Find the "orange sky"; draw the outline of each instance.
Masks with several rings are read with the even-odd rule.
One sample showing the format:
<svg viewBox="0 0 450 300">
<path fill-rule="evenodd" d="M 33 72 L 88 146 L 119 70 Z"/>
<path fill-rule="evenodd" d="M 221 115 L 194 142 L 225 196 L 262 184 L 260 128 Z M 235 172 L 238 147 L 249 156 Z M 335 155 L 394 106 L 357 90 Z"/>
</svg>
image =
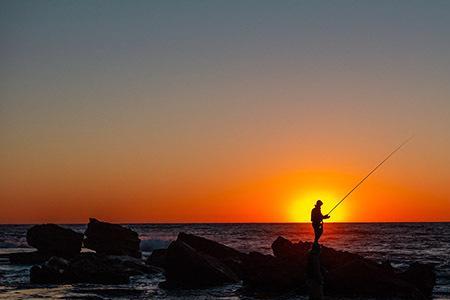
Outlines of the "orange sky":
<svg viewBox="0 0 450 300">
<path fill-rule="evenodd" d="M 125 161 L 108 166 L 109 158 L 98 157 L 96 164 L 91 160 L 81 165 L 72 165 L 69 161 L 61 172 L 60 162 L 50 165 L 55 158 L 48 159 L 46 169 L 36 166 L 35 170 L 19 165 L 13 165 L 15 171 L 28 169 L 29 173 L 18 174 L 9 182 L 3 178 L 2 198 L 1 217 L 2 223 L 45 222 L 70 223 L 84 223 L 91 216 L 114 222 L 304 222 L 309 220 L 309 212 L 318 197 L 324 201 L 324 214 L 389 152 L 376 146 L 374 150 L 365 149 L 365 141 L 355 142 L 351 153 L 361 152 L 361 155 L 342 155 L 348 151 L 343 145 L 329 143 L 325 149 L 333 148 L 335 153 L 320 152 L 305 146 L 288 150 L 264 149 L 231 162 L 226 155 L 211 162 L 212 167 L 200 161 L 194 161 L 171 168 L 161 168 L 156 173 L 153 166 L 146 165 L 145 157 L 130 157 Z M 427 171 L 431 167 L 448 176 L 437 161 L 421 159 L 424 154 L 419 151 L 423 140 L 417 138 L 391 158 L 342 204 L 332 215 L 331 221 L 347 222 L 442 221 L 450 221 L 449 192 L 446 181 Z M 191 170 L 190 163 L 198 167 Z M 89 172 L 83 172 L 83 168 L 90 168 Z M 272 151 L 280 151 L 277 155 Z"/>
<path fill-rule="evenodd" d="M 33 2 L 12 1 L 3 4 L 0 22 L 0 202 L 0 223 L 86 223 L 90 217 L 117 222 L 307 222 L 310 210 L 318 198 L 323 200 L 325 213 L 394 148 L 412 133 L 416 138 L 394 156 L 337 209 L 330 220 L 343 222 L 450 221 L 450 2 L 430 3 L 377 2 L 333 3 L 317 1 L 284 3 L 273 1 L 176 2 L 152 1 L 122 3 L 118 6 L 107 2 Z"/>
</svg>

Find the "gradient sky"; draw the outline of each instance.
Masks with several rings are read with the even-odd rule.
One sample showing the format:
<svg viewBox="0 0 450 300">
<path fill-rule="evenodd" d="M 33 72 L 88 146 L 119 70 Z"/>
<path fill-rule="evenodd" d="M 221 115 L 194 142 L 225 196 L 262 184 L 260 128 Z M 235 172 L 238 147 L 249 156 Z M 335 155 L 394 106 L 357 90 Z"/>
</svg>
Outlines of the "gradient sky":
<svg viewBox="0 0 450 300">
<path fill-rule="evenodd" d="M 113 222 L 267 222 L 308 221 L 310 209 L 318 198 L 324 200 L 324 213 L 352 188 L 354 184 L 408 136 L 415 134 L 414 140 L 393 157 L 339 208 L 330 221 L 450 221 L 450 1 L 70 1 L 1 1 L 0 9 L 0 223 L 85 222 L 92 216 Z"/>
</svg>

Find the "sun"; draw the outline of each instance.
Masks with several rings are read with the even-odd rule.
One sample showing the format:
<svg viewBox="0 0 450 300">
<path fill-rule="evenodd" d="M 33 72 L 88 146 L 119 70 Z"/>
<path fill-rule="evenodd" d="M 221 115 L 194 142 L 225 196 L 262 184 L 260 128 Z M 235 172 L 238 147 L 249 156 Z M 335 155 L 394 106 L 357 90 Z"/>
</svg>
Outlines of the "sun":
<svg viewBox="0 0 450 300">
<path fill-rule="evenodd" d="M 338 203 L 339 199 L 338 195 L 331 191 L 327 190 L 314 189 L 314 190 L 299 192 L 294 194 L 291 198 L 289 202 L 287 210 L 288 212 L 288 220 L 291 222 L 310 222 L 310 216 L 311 210 L 319 199 L 323 201 L 322 212 L 324 215 L 328 213 L 332 208 L 332 207 Z M 326 222 L 344 222 L 347 218 L 347 212 L 344 207 L 340 207 L 331 213 L 331 218 Z"/>
</svg>

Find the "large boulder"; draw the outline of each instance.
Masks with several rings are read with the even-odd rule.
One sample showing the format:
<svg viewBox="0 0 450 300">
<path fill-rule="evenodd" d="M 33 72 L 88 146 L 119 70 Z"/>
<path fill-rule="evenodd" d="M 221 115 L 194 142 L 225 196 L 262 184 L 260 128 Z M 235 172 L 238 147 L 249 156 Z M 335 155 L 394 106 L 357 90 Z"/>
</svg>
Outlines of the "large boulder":
<svg viewBox="0 0 450 300">
<path fill-rule="evenodd" d="M 181 241 L 185 243 L 198 251 L 211 256 L 219 259 L 234 258 L 239 259 L 243 257 L 243 253 L 239 252 L 239 251 L 232 248 L 209 239 L 191 234 L 180 232 L 178 235 L 177 240 Z"/>
<path fill-rule="evenodd" d="M 307 259 L 308 253 L 311 248 L 310 244 L 301 242 L 297 243 L 293 243 L 283 237 L 280 236 L 272 243 L 271 247 L 275 257 L 284 259 L 303 260 Z"/>
<path fill-rule="evenodd" d="M 403 272 L 399 273 L 399 278 L 412 284 L 422 292 L 425 296 L 431 296 L 433 288 L 436 282 L 436 276 L 434 266 L 430 264 L 424 264 L 416 262 L 411 265 Z"/>
<path fill-rule="evenodd" d="M 97 219 L 91 218 L 87 228 L 85 232 L 86 238 L 84 242 L 85 247 L 94 250 L 99 254 L 112 255 L 126 255 L 138 258 L 140 258 L 141 254 L 139 246 L 140 244 L 140 240 L 137 233 L 130 229 L 126 228 L 121 225 L 98 221 Z"/>
<path fill-rule="evenodd" d="M 232 270 L 215 258 L 209 255 L 200 252 L 183 242 L 178 240 L 171 243 L 167 250 L 165 262 L 165 270 L 166 282 L 161 286 L 166 287 L 195 288 L 220 285 L 226 283 L 236 282 L 240 280 Z"/>
<path fill-rule="evenodd" d="M 28 244 L 38 250 L 43 255 L 48 257 L 52 256 L 56 256 L 68 258 L 72 257 L 80 253 L 83 239 L 83 235 L 70 229 L 53 224 L 43 224 L 41 225 L 35 225 L 28 230 L 26 236 Z"/>
<path fill-rule="evenodd" d="M 147 258 L 146 263 L 147 265 L 154 266 L 162 268 L 165 268 L 165 263 L 167 251 L 167 249 L 156 249 L 152 251 L 151 255 Z"/>
<path fill-rule="evenodd" d="M 227 266 L 240 276 L 242 271 L 241 269 L 242 261 L 246 254 L 225 245 L 219 243 L 215 241 L 191 234 L 182 232 L 178 234 L 177 240 L 185 243 L 193 248 L 198 252 L 215 258 Z"/>
<path fill-rule="evenodd" d="M 248 288 L 262 290 L 272 292 L 283 292 L 289 290 L 303 288 L 305 284 L 306 272 L 306 261 L 302 265 L 290 262 L 289 260 L 277 258 L 271 255 L 266 255 L 256 252 L 251 252 L 243 259 L 242 268 L 242 276 L 244 285 Z"/>
<path fill-rule="evenodd" d="M 50 258 L 51 256 L 47 254 L 45 254 L 39 251 L 33 251 L 31 252 L 23 252 L 11 253 L 8 255 L 9 261 L 11 264 L 24 265 L 28 265 L 39 264 L 44 262 Z"/>
<path fill-rule="evenodd" d="M 308 259 L 309 253 L 313 246 L 313 243 L 300 241 L 296 243 L 294 243 L 282 237 L 278 237 L 272 244 L 272 248 L 273 252 L 276 257 L 285 259 L 289 259 L 293 261 L 304 261 Z M 320 253 L 320 258 L 321 264 L 325 269 L 330 270 L 343 265 L 347 263 L 356 259 L 361 259 L 372 262 L 373 261 L 367 260 L 359 255 L 344 251 L 336 250 L 332 248 L 321 246 Z"/>
<path fill-rule="evenodd" d="M 30 271 L 30 279 L 31 283 L 50 284 L 79 283 L 108 284 L 124 284 L 129 282 L 129 276 L 142 275 L 163 271 L 161 269 L 146 265 L 142 260 L 128 256 L 106 256 L 95 253 L 82 253 L 71 260 L 67 260 L 57 257 L 52 257 L 43 264 L 33 266 Z"/>
<path fill-rule="evenodd" d="M 30 270 L 30 282 L 38 284 L 62 284 L 71 281 L 69 273 L 69 261 L 65 259 L 58 257 L 51 257 L 50 259 L 41 265 L 34 265 Z"/>
<path fill-rule="evenodd" d="M 130 275 L 127 270 L 125 270 L 112 263 L 106 257 L 93 253 L 84 253 L 70 263 L 69 271 L 71 282 L 94 283 L 99 284 L 124 284 L 129 282 Z"/>
<path fill-rule="evenodd" d="M 103 258 L 109 263 L 117 267 L 123 273 L 129 274 L 131 276 L 136 275 L 140 275 L 158 273 L 160 273 L 164 270 L 160 267 L 156 266 L 147 264 L 144 260 L 129 256 L 116 256 L 111 255 Z"/>
<path fill-rule="evenodd" d="M 384 297 L 399 297 L 411 299 L 423 299 L 431 295 L 432 290 L 435 283 L 435 278 L 434 267 L 430 265 L 415 263 L 403 272 L 391 266 L 389 262 L 385 262 L 379 263 L 350 252 L 336 250 L 325 246 L 320 246 L 319 262 L 321 268 L 319 273 L 324 277 L 324 285 L 325 293 L 330 295 L 349 296 Z M 272 245 L 273 252 L 276 258 L 288 261 L 293 265 L 302 266 L 302 262 L 307 261 L 313 248 L 313 243 L 307 242 L 302 242 L 294 243 L 282 237 L 278 237 Z M 313 277 L 308 267 L 308 280 Z M 317 279 L 315 281 L 319 282 L 321 280 Z"/>
<path fill-rule="evenodd" d="M 400 297 L 410 299 L 426 299 L 426 297 L 412 284 L 400 279 L 398 276 L 379 267 L 375 264 L 366 262 L 366 260 L 356 259 L 349 262 L 344 265 L 334 269 L 325 275 L 325 289 L 327 294 L 352 296 L 391 297 Z"/>
</svg>

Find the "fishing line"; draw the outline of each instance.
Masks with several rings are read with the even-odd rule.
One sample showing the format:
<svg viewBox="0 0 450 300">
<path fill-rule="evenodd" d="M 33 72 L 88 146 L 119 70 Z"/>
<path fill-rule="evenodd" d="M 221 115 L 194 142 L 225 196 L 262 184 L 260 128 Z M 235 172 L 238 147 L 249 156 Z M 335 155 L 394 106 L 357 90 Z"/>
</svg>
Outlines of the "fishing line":
<svg viewBox="0 0 450 300">
<path fill-rule="evenodd" d="M 413 138 L 413 136 L 411 136 L 402 143 L 395 149 L 382 161 L 371 171 L 352 189 L 333 207 L 327 215 L 328 215 L 344 201 L 353 191 L 357 188 L 373 173 L 385 162 L 394 154 L 399 150 Z"/>
</svg>

